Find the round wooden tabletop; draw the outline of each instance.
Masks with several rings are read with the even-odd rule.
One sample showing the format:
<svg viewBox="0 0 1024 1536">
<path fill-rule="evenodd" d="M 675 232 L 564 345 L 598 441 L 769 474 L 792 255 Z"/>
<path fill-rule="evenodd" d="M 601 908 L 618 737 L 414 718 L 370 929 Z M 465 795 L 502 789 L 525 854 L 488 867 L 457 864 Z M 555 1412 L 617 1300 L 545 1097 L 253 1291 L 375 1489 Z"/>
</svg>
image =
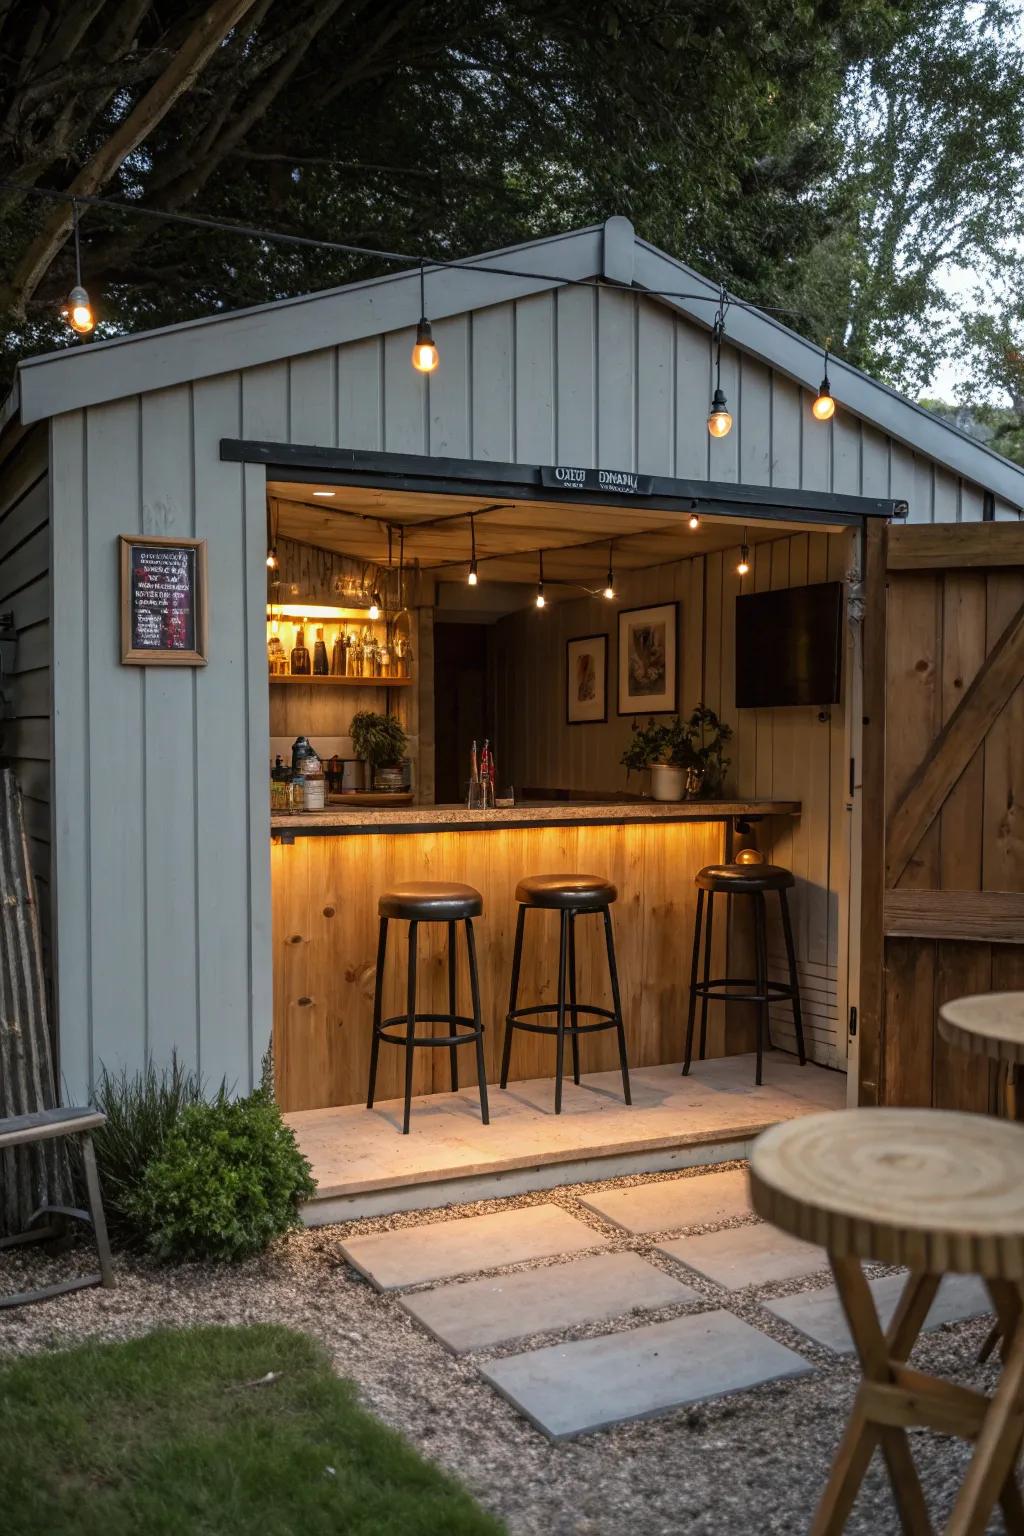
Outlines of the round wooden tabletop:
<svg viewBox="0 0 1024 1536">
<path fill-rule="evenodd" d="M 1009 1063 L 1024 1064 L 1024 992 L 996 992 L 962 997 L 943 1004 L 939 1011 L 939 1033 L 952 1045 L 969 1054 L 982 1055 Z"/>
<path fill-rule="evenodd" d="M 751 1156 L 750 1180 L 753 1209 L 765 1220 L 836 1255 L 861 1257 L 932 1273 L 963 1272 L 994 1278 L 1024 1279 L 1024 1126 L 989 1116 L 931 1109 L 859 1108 L 814 1114 L 775 1126 L 757 1139 Z"/>
</svg>

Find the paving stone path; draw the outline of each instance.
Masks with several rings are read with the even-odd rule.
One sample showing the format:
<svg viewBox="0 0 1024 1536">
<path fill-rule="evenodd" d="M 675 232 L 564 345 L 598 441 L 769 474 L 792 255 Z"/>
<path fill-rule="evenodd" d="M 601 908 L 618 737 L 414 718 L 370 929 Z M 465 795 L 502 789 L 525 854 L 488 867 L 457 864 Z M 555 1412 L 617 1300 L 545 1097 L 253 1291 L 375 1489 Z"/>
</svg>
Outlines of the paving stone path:
<svg viewBox="0 0 1024 1536">
<path fill-rule="evenodd" d="M 397 1292 L 400 1307 L 455 1354 L 479 1354 L 475 1363 L 484 1378 L 551 1440 L 560 1440 L 814 1370 L 822 1352 L 848 1354 L 852 1346 L 824 1252 L 756 1220 L 749 1206 L 744 1168 L 682 1175 L 580 1194 L 584 1220 L 551 1203 L 541 1202 L 494 1213 L 437 1220 L 349 1239 L 341 1250 L 378 1291 Z M 945 1279 L 925 1327 L 976 1316 L 989 1310 L 982 1284 L 968 1276 Z M 884 1325 L 895 1307 L 903 1276 L 889 1273 L 870 1280 Z M 806 1288 L 779 1297 L 778 1286 L 803 1282 Z"/>
</svg>

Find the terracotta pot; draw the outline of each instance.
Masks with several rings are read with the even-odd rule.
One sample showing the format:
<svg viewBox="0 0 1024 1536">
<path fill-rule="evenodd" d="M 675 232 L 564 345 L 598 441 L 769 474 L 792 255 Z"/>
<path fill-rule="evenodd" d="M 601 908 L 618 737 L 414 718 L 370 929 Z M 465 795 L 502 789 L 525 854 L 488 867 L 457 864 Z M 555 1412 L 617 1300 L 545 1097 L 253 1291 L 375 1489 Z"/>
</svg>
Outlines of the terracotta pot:
<svg viewBox="0 0 1024 1536">
<path fill-rule="evenodd" d="M 685 769 L 671 765 L 655 764 L 651 766 L 651 793 L 654 800 L 664 802 L 682 801 L 685 790 Z"/>
</svg>

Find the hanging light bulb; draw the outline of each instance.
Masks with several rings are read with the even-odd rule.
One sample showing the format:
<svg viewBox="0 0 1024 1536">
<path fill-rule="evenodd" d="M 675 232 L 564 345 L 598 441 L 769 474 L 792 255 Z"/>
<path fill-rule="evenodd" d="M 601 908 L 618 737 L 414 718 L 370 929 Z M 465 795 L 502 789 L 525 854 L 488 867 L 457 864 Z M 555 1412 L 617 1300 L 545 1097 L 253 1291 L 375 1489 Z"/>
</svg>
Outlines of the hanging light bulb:
<svg viewBox="0 0 1024 1536">
<path fill-rule="evenodd" d="M 61 309 L 61 313 L 73 330 L 79 334 L 86 335 L 92 332 L 95 326 L 95 318 L 87 291 L 82 284 L 77 200 L 72 199 L 72 207 L 76 276 L 75 283 Z"/>
<path fill-rule="evenodd" d="M 470 518 L 471 540 L 471 559 L 467 581 L 469 586 L 476 586 L 478 583 L 478 570 L 475 541 L 475 522 L 472 516 Z"/>
<path fill-rule="evenodd" d="M 725 317 L 728 301 L 724 284 L 720 291 L 719 308 L 714 321 L 712 335 L 716 350 L 716 384 L 707 421 L 708 429 L 712 437 L 718 439 L 724 438 L 731 430 L 734 421 L 728 409 L 726 397 L 721 386 L 721 356 L 722 342 L 725 332 Z"/>
<path fill-rule="evenodd" d="M 278 569 L 279 564 L 276 547 L 271 547 L 266 558 L 266 565 L 267 569 L 273 571 Z"/>
<path fill-rule="evenodd" d="M 368 612 L 369 619 L 373 621 L 380 619 L 381 614 L 382 600 L 379 591 L 374 590 L 371 596 L 371 600 Z"/>
<path fill-rule="evenodd" d="M 699 516 L 696 511 L 696 502 L 688 518 L 688 528 L 692 531 L 697 531 L 701 525 Z"/>
<path fill-rule="evenodd" d="M 835 412 L 835 402 L 832 396 L 828 372 L 828 343 L 824 350 L 824 375 L 817 396 L 812 404 L 812 412 L 816 419 L 824 422 L 832 418 Z"/>
<path fill-rule="evenodd" d="M 738 574 L 743 577 L 749 574 L 750 567 L 749 562 L 749 546 L 745 543 L 741 546 L 740 559 L 736 568 Z"/>
<path fill-rule="evenodd" d="M 613 545 L 610 541 L 609 548 L 609 561 L 606 584 L 603 594 L 604 598 L 608 600 L 613 600 L 615 596 L 613 564 Z"/>
<path fill-rule="evenodd" d="M 539 578 L 537 587 L 536 602 L 536 607 L 539 609 L 545 608 L 546 602 L 544 588 L 543 551 L 539 551 Z"/>
<path fill-rule="evenodd" d="M 431 326 L 425 314 L 425 286 L 424 263 L 420 261 L 420 282 L 421 314 L 418 324 L 416 338 L 412 351 L 412 364 L 416 370 L 425 373 L 431 373 L 437 368 L 439 360 L 438 349 L 433 339 Z"/>
</svg>

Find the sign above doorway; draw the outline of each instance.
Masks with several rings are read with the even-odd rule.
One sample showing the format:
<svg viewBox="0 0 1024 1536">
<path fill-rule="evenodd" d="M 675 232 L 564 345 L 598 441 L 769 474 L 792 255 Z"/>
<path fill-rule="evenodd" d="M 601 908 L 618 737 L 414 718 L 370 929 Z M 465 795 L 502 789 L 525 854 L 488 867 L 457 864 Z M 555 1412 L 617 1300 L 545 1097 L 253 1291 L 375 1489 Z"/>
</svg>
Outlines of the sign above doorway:
<svg viewBox="0 0 1024 1536">
<path fill-rule="evenodd" d="M 650 495 L 653 489 L 653 477 L 622 470 L 596 469 L 567 466 L 540 466 L 541 485 L 568 490 L 607 492 Z"/>
</svg>

